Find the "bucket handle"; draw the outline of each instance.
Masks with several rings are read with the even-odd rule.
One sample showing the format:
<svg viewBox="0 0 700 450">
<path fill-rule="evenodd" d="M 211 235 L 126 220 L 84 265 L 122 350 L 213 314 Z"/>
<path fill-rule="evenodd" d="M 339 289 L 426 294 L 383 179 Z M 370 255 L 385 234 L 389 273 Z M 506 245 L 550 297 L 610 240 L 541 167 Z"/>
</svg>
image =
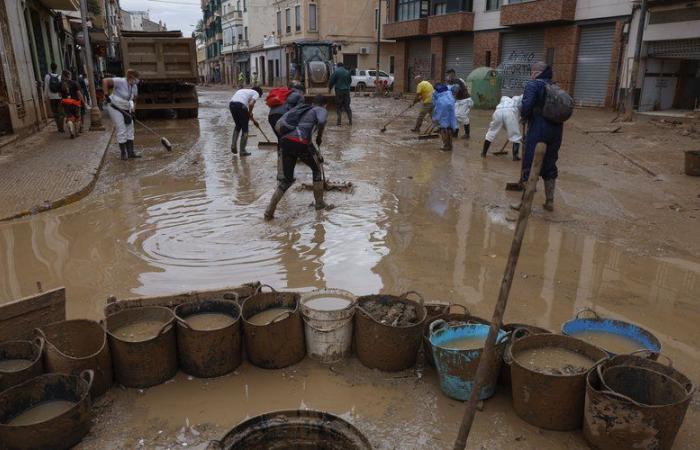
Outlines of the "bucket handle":
<svg viewBox="0 0 700 450">
<path fill-rule="evenodd" d="M 159 336 L 166 333 L 172 326 L 172 320 L 163 325 L 163 326 L 159 331 L 157 335 L 158 336 Z"/>
<path fill-rule="evenodd" d="M 45 340 L 43 337 L 39 336 L 35 336 L 33 340 L 33 342 L 39 349 L 39 355 L 40 359 L 42 357 L 45 344 Z"/>
<path fill-rule="evenodd" d="M 259 294 L 263 292 L 262 291 L 263 287 L 266 287 L 270 289 L 272 294 L 273 293 L 279 292 L 271 286 L 267 284 L 262 284 L 256 289 L 255 294 Z"/>
<path fill-rule="evenodd" d="M 178 325 L 180 325 L 185 328 L 189 330 L 193 330 L 185 320 L 181 318 L 176 316 L 176 319 L 178 323 Z"/>
<path fill-rule="evenodd" d="M 436 332 L 441 330 L 445 328 L 447 328 L 448 325 L 446 321 L 442 319 L 438 319 L 430 323 L 429 328 L 429 333 L 431 336 Z"/>
<path fill-rule="evenodd" d="M 640 349 L 630 353 L 630 355 L 641 356 L 650 359 L 655 356 L 658 358 L 660 357 L 665 359 L 668 367 L 673 368 L 673 363 L 672 359 L 668 356 L 664 354 L 647 349 Z"/>
<path fill-rule="evenodd" d="M 598 313 L 597 313 L 592 309 L 588 307 L 585 307 L 581 309 L 575 314 L 575 319 L 579 319 L 581 318 L 580 316 L 584 313 L 588 313 L 592 314 L 594 319 L 599 320 L 600 320 L 600 317 Z"/>
<path fill-rule="evenodd" d="M 94 371 L 91 369 L 85 369 L 87 370 L 83 370 L 80 374 L 80 378 L 81 378 L 88 383 L 88 391 L 90 391 L 94 380 Z"/>
<path fill-rule="evenodd" d="M 419 302 L 420 306 L 424 306 L 424 298 L 421 294 L 416 291 L 412 290 L 410 290 L 400 295 L 400 298 L 404 299 L 408 299 L 409 294 L 413 294 L 415 295 L 419 298 Z"/>
<path fill-rule="evenodd" d="M 302 316 L 302 317 L 304 321 L 305 325 L 318 332 L 325 333 L 333 332 L 338 330 L 345 326 L 348 322 L 353 320 L 353 317 L 350 317 L 342 321 L 336 326 L 330 329 L 325 329 L 319 328 L 311 324 L 306 318 L 307 317 Z"/>
<path fill-rule="evenodd" d="M 448 313 L 451 311 L 452 307 L 455 307 L 463 309 L 465 318 L 467 318 L 472 315 L 468 308 L 464 305 L 457 303 L 450 303 L 448 307 Z"/>
</svg>

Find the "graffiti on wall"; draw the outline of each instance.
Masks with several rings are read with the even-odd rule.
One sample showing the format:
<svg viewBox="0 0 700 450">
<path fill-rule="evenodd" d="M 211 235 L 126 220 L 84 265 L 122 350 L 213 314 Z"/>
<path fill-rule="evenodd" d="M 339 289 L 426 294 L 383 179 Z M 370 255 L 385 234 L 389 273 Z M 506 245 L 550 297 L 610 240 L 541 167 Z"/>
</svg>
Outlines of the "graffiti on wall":
<svg viewBox="0 0 700 450">
<path fill-rule="evenodd" d="M 522 90 L 527 82 L 530 78 L 532 64 L 536 63 L 535 57 L 535 53 L 531 51 L 514 50 L 503 59 L 503 63 L 499 66 L 502 76 L 503 83 L 502 88 L 505 90 Z"/>
</svg>

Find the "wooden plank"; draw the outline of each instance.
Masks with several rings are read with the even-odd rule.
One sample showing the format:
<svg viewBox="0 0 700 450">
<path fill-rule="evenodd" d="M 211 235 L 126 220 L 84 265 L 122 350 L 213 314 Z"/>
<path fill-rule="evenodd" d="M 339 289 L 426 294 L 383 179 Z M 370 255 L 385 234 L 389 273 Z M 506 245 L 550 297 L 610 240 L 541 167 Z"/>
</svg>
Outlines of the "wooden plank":
<svg viewBox="0 0 700 450">
<path fill-rule="evenodd" d="M 32 339 L 34 328 L 47 325 L 54 322 L 65 320 L 66 316 L 65 309 L 65 288 L 61 287 L 56 289 L 20 299 L 0 306 L 0 342 L 9 340 L 24 339 Z"/>
</svg>

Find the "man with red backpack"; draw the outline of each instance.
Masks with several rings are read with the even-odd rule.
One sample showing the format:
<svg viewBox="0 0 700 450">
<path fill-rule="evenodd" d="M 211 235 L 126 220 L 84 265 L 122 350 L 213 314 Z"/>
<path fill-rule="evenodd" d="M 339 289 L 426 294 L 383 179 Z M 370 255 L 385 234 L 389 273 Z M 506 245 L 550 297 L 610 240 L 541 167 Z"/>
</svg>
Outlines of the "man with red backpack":
<svg viewBox="0 0 700 450">
<path fill-rule="evenodd" d="M 279 143 L 280 137 L 275 128 L 277 121 L 288 111 L 295 107 L 299 104 L 303 103 L 304 97 L 302 92 L 297 84 L 292 84 L 289 88 L 285 87 L 274 88 L 269 91 L 266 101 L 267 105 L 270 109 L 268 116 L 268 121 L 276 135 Z"/>
</svg>

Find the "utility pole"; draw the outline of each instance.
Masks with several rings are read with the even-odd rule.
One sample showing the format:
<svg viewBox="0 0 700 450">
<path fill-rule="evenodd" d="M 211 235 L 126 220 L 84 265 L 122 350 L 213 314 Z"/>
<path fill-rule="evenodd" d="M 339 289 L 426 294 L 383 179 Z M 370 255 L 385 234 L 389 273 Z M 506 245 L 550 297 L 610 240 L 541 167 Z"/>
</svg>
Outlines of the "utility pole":
<svg viewBox="0 0 700 450">
<path fill-rule="evenodd" d="M 90 131 L 101 131 L 105 129 L 101 120 L 101 114 L 97 105 L 97 100 L 94 75 L 92 51 L 89 36 L 89 31 L 87 23 L 87 0 L 80 0 L 81 19 L 82 23 L 84 42 L 85 60 L 85 64 L 87 72 L 89 90 L 92 105 L 90 108 Z"/>
<path fill-rule="evenodd" d="M 625 103 L 625 109 L 623 119 L 625 121 L 633 121 L 634 91 L 637 85 L 637 81 L 640 63 L 642 43 L 647 11 L 647 0 L 642 0 L 638 25 L 635 47 L 635 51 L 630 78 L 630 83 L 627 90 L 627 95 Z"/>
<path fill-rule="evenodd" d="M 379 74 L 380 68 L 380 59 L 381 27 L 381 16 L 382 0 L 378 0 L 377 29 L 377 41 L 376 64 L 376 68 L 375 91 L 375 96 L 379 96 L 380 86 L 380 78 Z"/>
</svg>

